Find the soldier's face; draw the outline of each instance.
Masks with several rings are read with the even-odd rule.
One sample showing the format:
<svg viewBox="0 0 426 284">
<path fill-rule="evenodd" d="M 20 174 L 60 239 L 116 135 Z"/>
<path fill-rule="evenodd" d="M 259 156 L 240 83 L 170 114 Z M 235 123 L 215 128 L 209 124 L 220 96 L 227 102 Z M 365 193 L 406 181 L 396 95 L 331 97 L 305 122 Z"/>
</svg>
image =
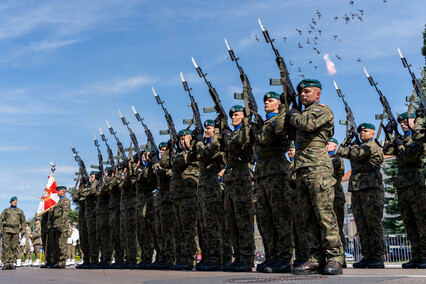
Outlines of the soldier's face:
<svg viewBox="0 0 426 284">
<path fill-rule="evenodd" d="M 145 164 L 147 161 L 147 157 L 148 157 L 150 152 L 146 152 L 146 155 L 145 152 L 142 156 L 142 160 Z"/>
<path fill-rule="evenodd" d="M 183 146 L 181 147 L 185 147 L 185 148 L 190 146 L 192 140 L 192 136 L 190 135 L 184 135 L 186 136 L 181 136 L 180 139 L 180 144 Z"/>
<path fill-rule="evenodd" d="M 328 152 L 335 151 L 337 150 L 337 146 L 339 146 L 335 143 L 333 142 L 329 142 L 326 144 L 326 148 Z"/>
<path fill-rule="evenodd" d="M 280 100 L 273 98 L 269 98 L 265 101 L 264 105 L 264 109 L 266 113 L 276 113 L 278 112 L 278 108 L 281 103 Z"/>
<path fill-rule="evenodd" d="M 65 195 L 66 191 L 67 190 L 59 190 L 58 193 L 59 198 L 60 197 Z"/>
<path fill-rule="evenodd" d="M 91 175 L 90 177 L 90 181 L 93 182 L 95 179 L 95 175 Z"/>
<path fill-rule="evenodd" d="M 205 138 L 209 138 L 213 136 L 214 132 L 214 127 L 212 126 L 207 126 L 205 129 Z"/>
<path fill-rule="evenodd" d="M 401 127 L 404 132 L 410 131 L 409 125 L 412 129 L 413 128 L 415 123 L 414 124 L 415 119 L 414 118 L 410 118 L 409 120 L 408 118 L 408 122 L 407 124 L 407 119 L 402 120 L 400 123 Z"/>
<path fill-rule="evenodd" d="M 244 116 L 244 113 L 242 112 L 234 112 L 232 116 L 232 124 L 233 126 L 237 126 L 237 125 L 241 124 L 242 120 Z"/>
<path fill-rule="evenodd" d="M 11 205 L 15 207 L 16 205 L 17 207 L 17 202 L 18 204 L 17 200 L 15 200 L 11 202 Z"/>
<path fill-rule="evenodd" d="M 300 96 L 300 100 L 301 102 L 304 106 L 308 106 L 313 103 L 319 101 L 321 93 L 321 89 L 316 87 L 305 87 L 305 88 L 301 90 Z"/>
<path fill-rule="evenodd" d="M 360 135 L 360 138 L 362 142 L 364 142 L 374 138 L 375 132 L 375 130 L 369 129 L 362 129 L 359 135 Z"/>
<path fill-rule="evenodd" d="M 160 150 L 160 152 L 161 156 L 162 156 L 166 149 L 166 147 L 162 147 Z"/>
<path fill-rule="evenodd" d="M 290 148 L 287 153 L 290 159 L 293 158 L 294 158 L 296 150 L 294 149 L 296 148 Z"/>
</svg>

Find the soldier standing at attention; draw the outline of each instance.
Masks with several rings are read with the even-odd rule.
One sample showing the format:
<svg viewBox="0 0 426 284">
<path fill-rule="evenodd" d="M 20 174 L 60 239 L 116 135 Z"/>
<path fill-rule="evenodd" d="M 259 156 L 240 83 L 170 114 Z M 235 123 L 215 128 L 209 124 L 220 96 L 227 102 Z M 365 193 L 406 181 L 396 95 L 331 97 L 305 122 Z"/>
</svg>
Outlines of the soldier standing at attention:
<svg viewBox="0 0 426 284">
<path fill-rule="evenodd" d="M 2 238 L 2 254 L 3 270 L 15 269 L 14 265 L 18 249 L 19 243 L 19 235 L 24 234 L 25 230 L 25 216 L 22 210 L 16 207 L 18 202 L 16 195 L 10 199 L 11 206 L 3 210 L 0 216 L 0 238 Z"/>
<path fill-rule="evenodd" d="M 35 262 L 31 264 L 33 265 L 31 266 L 39 266 L 40 264 L 40 258 L 41 238 L 41 218 L 39 217 L 37 217 L 35 221 L 35 225 L 34 232 L 30 234 L 30 236 L 34 249 L 35 258 Z"/>
<path fill-rule="evenodd" d="M 31 264 L 32 258 L 31 260 L 32 255 L 31 250 L 31 244 L 30 235 L 31 233 L 30 222 L 26 222 L 26 226 L 24 238 L 25 238 L 25 244 L 23 252 L 24 254 L 25 261 L 23 265 L 24 266 L 28 266 Z"/>
<path fill-rule="evenodd" d="M 204 264 L 198 266 L 197 270 L 204 271 L 216 271 L 220 270 L 223 263 L 223 238 L 222 234 L 224 205 L 223 204 L 223 195 L 218 175 L 225 165 L 225 155 L 222 142 L 218 140 L 218 136 L 214 136 L 214 130 L 218 133 L 219 129 L 214 128 L 215 123 L 214 120 L 206 120 L 204 123 L 205 129 L 204 134 L 196 132 L 195 138 L 196 144 L 195 143 L 197 159 L 200 163 L 200 174 L 198 186 L 199 210 L 201 213 L 201 220 L 203 223 L 200 227 L 205 231 L 198 231 L 198 236 L 202 235 L 206 250 L 202 252 Z"/>
<path fill-rule="evenodd" d="M 302 239 L 307 237 L 310 242 L 309 259 L 293 269 L 296 274 L 310 274 L 315 273 L 325 265 L 324 274 L 332 275 L 341 274 L 344 261 L 344 250 L 340 238 L 337 220 L 333 209 L 335 180 L 332 175 L 333 171 L 333 165 L 325 147 L 328 141 L 334 135 L 334 117 L 330 107 L 319 102 L 322 89 L 321 83 L 317 80 L 311 79 L 305 79 L 298 84 L 297 90 L 300 95 L 300 101 L 305 108 L 301 113 L 293 107 L 287 114 L 290 122 L 296 129 L 295 147 L 296 145 L 295 165 L 299 203 L 303 212 L 300 216 L 304 219 L 301 224 L 295 224 L 302 227 L 303 236 L 297 236 Z M 324 263 L 327 256 L 327 264 Z"/>
<path fill-rule="evenodd" d="M 49 221 L 53 221 L 49 224 L 50 226 L 50 231 L 52 234 L 49 233 L 49 239 L 52 235 L 52 243 L 53 247 L 50 248 L 54 250 L 54 258 L 53 265 L 49 268 L 55 268 L 64 269 L 66 266 L 66 262 L 68 249 L 67 244 L 67 237 L 69 225 L 68 220 L 70 208 L 70 200 L 65 196 L 67 187 L 63 186 L 58 186 L 57 188 L 59 200 L 56 205 L 51 207 L 48 212 L 49 216 Z"/>
<path fill-rule="evenodd" d="M 223 181 L 225 184 L 224 196 L 226 227 L 231 236 L 232 245 L 234 250 L 234 262 L 223 266 L 221 270 L 225 271 L 244 272 L 252 271 L 252 262 L 254 255 L 254 233 L 253 198 L 251 175 L 249 164 L 251 162 L 253 153 L 253 146 L 250 140 L 250 125 L 247 117 L 244 117 L 244 108 L 239 105 L 235 105 L 229 110 L 229 115 L 232 119 L 233 133 L 228 129 L 222 129 L 221 135 L 224 141 L 226 157 L 228 163 L 227 168 L 223 176 Z M 221 123 L 218 118 L 217 129 Z M 218 136 L 219 132 L 214 134 Z"/>
<path fill-rule="evenodd" d="M 88 237 L 87 224 L 87 220 L 85 214 L 86 209 L 85 202 L 86 198 L 81 194 L 86 188 L 88 186 L 88 182 L 83 177 L 80 181 L 79 188 L 74 198 L 78 201 L 79 209 L 79 225 L 80 243 L 83 254 L 80 264 L 75 267 L 78 269 L 85 269 L 90 262 L 90 249 Z M 43 242 L 44 247 L 45 242 Z"/>
<path fill-rule="evenodd" d="M 68 255 L 69 263 L 66 265 L 75 265 L 75 252 L 78 240 L 79 240 L 79 232 L 75 223 L 72 223 L 71 226 L 72 226 L 71 230 L 71 234 L 67 241 L 68 245 Z"/>
<path fill-rule="evenodd" d="M 402 264 L 402 268 L 426 268 L 426 220 L 425 216 L 426 208 L 425 181 L 422 171 L 424 167 L 425 150 L 424 143 L 418 143 L 413 141 L 411 129 L 414 129 L 414 121 L 415 117 L 413 113 L 408 116 L 406 112 L 398 115 L 398 120 L 404 133 L 404 139 L 396 137 L 392 141 L 386 140 L 384 147 L 385 154 L 396 156 L 396 161 L 398 168 L 398 174 L 395 180 L 395 186 L 397 190 L 398 204 L 407 234 L 411 244 L 412 258 L 409 262 Z"/>
<path fill-rule="evenodd" d="M 357 128 L 361 142 L 359 146 L 356 142 L 351 144 L 352 137 L 348 136 L 340 146 L 337 151 L 337 155 L 350 160 L 352 170 L 349 182 L 348 191 L 352 193 L 351 200 L 354 219 L 360 237 L 362 260 L 353 264 L 353 268 L 384 268 L 384 264 L 382 258 L 385 253 L 384 239 L 383 230 L 381 222 L 383 215 L 384 189 L 382 181 L 381 167 L 384 160 L 382 148 L 373 140 L 375 135 L 375 126 L 369 123 L 363 123 Z"/>
<path fill-rule="evenodd" d="M 334 194 L 335 192 L 333 208 L 336 215 L 337 220 L 339 228 L 339 232 L 342 244 L 344 249 L 346 246 L 346 241 L 345 236 L 343 231 L 345 211 L 345 205 L 346 201 L 345 196 L 341 182 L 345 171 L 344 163 L 341 157 L 337 156 L 336 152 L 338 145 L 338 140 L 334 138 L 330 138 L 326 146 L 326 148 L 331 159 L 333 164 L 334 173 L 333 176 L 336 180 L 336 184 L 334 186 Z M 343 264 L 342 268 L 347 268 L 346 261 Z"/>
<path fill-rule="evenodd" d="M 262 125 L 254 125 L 254 130 L 255 143 L 254 150 L 256 164 L 254 178 L 255 182 L 254 187 L 257 197 L 257 216 L 261 229 L 261 234 L 265 249 L 266 260 L 257 266 L 256 271 L 261 272 L 276 273 L 291 272 L 291 262 L 293 255 L 294 244 L 293 237 L 293 221 L 291 207 L 291 191 L 290 182 L 291 176 L 288 162 L 285 155 L 291 144 L 291 139 L 289 131 L 290 127 L 285 126 L 286 111 L 284 105 L 281 105 L 280 96 L 278 93 L 271 91 L 264 95 L 264 107 L 266 114 L 266 119 Z"/>
</svg>

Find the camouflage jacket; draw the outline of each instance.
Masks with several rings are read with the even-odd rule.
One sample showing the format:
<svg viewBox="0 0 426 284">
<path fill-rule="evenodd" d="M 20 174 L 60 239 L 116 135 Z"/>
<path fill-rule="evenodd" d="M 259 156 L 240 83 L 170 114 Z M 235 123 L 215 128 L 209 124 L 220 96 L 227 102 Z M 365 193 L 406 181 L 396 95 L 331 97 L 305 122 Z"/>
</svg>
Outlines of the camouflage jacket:
<svg viewBox="0 0 426 284">
<path fill-rule="evenodd" d="M 121 210 L 125 210 L 127 208 L 133 208 L 137 205 L 135 203 L 136 192 L 135 175 L 133 167 L 129 167 L 118 179 L 119 183 L 119 187 L 121 192 L 120 201 L 120 208 Z"/>
<path fill-rule="evenodd" d="M 115 175 L 111 178 L 109 185 L 109 200 L 108 207 L 109 209 L 118 208 L 120 207 L 120 199 L 121 193 L 119 185 L 119 179 L 120 173 Z"/>
<path fill-rule="evenodd" d="M 249 169 L 249 163 L 251 162 L 253 154 L 253 142 L 250 138 L 250 126 L 247 118 L 243 118 L 242 125 L 239 129 L 234 132 L 228 137 L 223 137 L 225 147 L 226 159 L 228 163 L 226 167 L 226 170 L 223 176 L 223 181 L 224 183 L 236 181 L 242 179 L 251 179 L 251 173 Z M 215 134 L 216 136 L 219 134 Z"/>
<path fill-rule="evenodd" d="M 139 198 L 143 198 L 147 196 L 152 196 L 152 192 L 157 188 L 157 178 L 155 173 L 153 167 L 152 163 L 149 163 L 143 167 L 138 167 L 136 171 L 136 179 L 137 197 Z"/>
<path fill-rule="evenodd" d="M 190 178 L 198 182 L 199 172 L 199 165 L 195 151 L 195 146 L 191 145 L 190 149 L 185 150 L 177 154 L 172 156 L 171 163 L 173 171 L 173 175 L 172 179 L 174 180 L 185 179 Z"/>
<path fill-rule="evenodd" d="M 80 196 L 85 198 L 86 202 L 86 205 L 90 205 L 89 206 L 97 204 L 96 203 L 97 196 L 96 198 L 96 196 L 98 184 L 99 181 L 98 180 L 94 180 L 90 185 L 90 186 L 83 187 L 82 191 L 80 192 Z"/>
<path fill-rule="evenodd" d="M 332 161 L 333 167 L 333 177 L 334 177 L 336 181 L 335 188 L 343 189 L 341 184 L 342 178 L 345 172 L 345 169 L 343 159 L 335 153 L 333 154 L 331 154 L 330 157 Z"/>
<path fill-rule="evenodd" d="M 380 171 L 384 158 L 382 149 L 375 141 L 371 140 L 366 142 L 361 145 L 348 146 L 346 139 L 343 144 L 340 145 L 336 154 L 343 158 L 350 159 L 352 171 L 350 176 L 348 191 L 352 192 L 364 189 L 375 188 L 383 188 L 382 179 L 382 175 Z"/>
<path fill-rule="evenodd" d="M 410 186 L 416 184 L 424 184 L 425 180 L 423 175 L 422 170 L 424 166 L 425 150 L 424 144 L 415 142 L 414 143 L 412 135 L 408 135 L 403 141 L 403 145 L 399 145 L 395 152 L 395 148 L 393 143 L 387 140 L 384 145 L 383 150 L 385 154 L 390 155 L 395 155 L 398 168 L 398 173 L 394 183 L 395 187 L 403 187 Z"/>
<path fill-rule="evenodd" d="M 210 143 L 206 144 L 202 142 L 197 142 L 195 146 L 196 150 L 197 159 L 200 164 L 200 176 L 213 175 L 217 175 L 225 166 L 225 154 L 223 150 L 223 144 L 218 140 L 218 136 L 213 136 Z M 219 131 L 216 128 L 215 131 Z"/>
<path fill-rule="evenodd" d="M 34 231 L 32 234 L 31 240 L 33 245 L 40 245 L 41 243 L 41 224 L 36 224 Z"/>
<path fill-rule="evenodd" d="M 277 125 L 280 121 L 285 121 L 286 111 L 285 113 L 285 108 L 281 108 L 279 113 L 271 118 L 265 121 L 262 126 L 254 135 L 254 157 L 256 161 L 255 173 L 254 174 L 254 179 L 276 174 L 282 174 L 289 180 L 290 178 L 289 163 L 285 155 L 291 144 L 291 139 L 288 133 L 289 127 L 283 127 L 283 131 L 276 131 Z"/>
<path fill-rule="evenodd" d="M 426 119 L 421 117 L 419 117 L 415 119 L 415 124 L 413 128 L 414 132 L 412 140 L 418 143 L 425 143 L 425 129 Z"/>
<path fill-rule="evenodd" d="M 5 233 L 18 233 L 25 232 L 26 224 L 25 216 L 22 210 L 16 207 L 14 210 L 11 206 L 3 210 L 3 211 L 0 216 L 0 232 Z"/>
<path fill-rule="evenodd" d="M 297 197 L 297 193 L 296 178 L 296 173 L 294 167 L 294 159 L 289 162 L 289 169 L 291 177 L 290 182 L 291 183 L 289 183 L 292 190 L 292 192 L 291 196 L 293 197 Z"/>
<path fill-rule="evenodd" d="M 161 157 L 160 163 L 154 164 L 153 169 L 157 177 L 158 189 L 157 197 L 160 203 L 168 201 L 168 202 L 172 202 L 170 191 L 170 183 L 172 176 L 172 169 L 170 155 L 170 149 L 166 149 L 166 150 Z"/>
<path fill-rule="evenodd" d="M 25 244 L 26 248 L 28 247 L 29 249 L 30 245 L 30 239 L 31 229 L 30 227 L 26 227 L 25 232 Z"/>
<path fill-rule="evenodd" d="M 69 218 L 70 204 L 70 200 L 65 196 L 60 199 L 56 205 L 50 208 L 48 212 L 49 216 L 49 222 L 50 228 L 60 228 L 64 232 L 68 229 L 69 225 L 68 216 Z"/>
<path fill-rule="evenodd" d="M 99 214 L 108 213 L 109 211 L 108 207 L 109 203 L 110 196 L 109 195 L 109 189 L 111 182 L 111 177 L 109 176 L 105 176 L 104 180 L 101 187 L 99 189 L 96 194 L 97 198 L 96 207 L 96 214 Z"/>
<path fill-rule="evenodd" d="M 295 144 L 296 148 L 295 161 L 295 171 L 307 167 L 311 168 L 320 166 L 323 167 L 328 167 L 331 171 L 332 167 L 332 163 L 325 146 L 334 133 L 334 116 L 330 108 L 326 105 L 317 102 L 310 105 L 300 114 L 295 114 L 290 118 L 290 122 L 296 129 L 296 133 Z M 329 184 L 331 187 L 333 184 Z"/>
<path fill-rule="evenodd" d="M 74 196 L 74 199 L 79 201 L 78 202 L 79 204 L 83 203 L 83 205 L 85 201 L 85 197 L 83 195 L 82 197 L 82 192 L 84 191 L 87 186 L 85 183 L 81 183 L 80 182 L 79 187 Z"/>
</svg>

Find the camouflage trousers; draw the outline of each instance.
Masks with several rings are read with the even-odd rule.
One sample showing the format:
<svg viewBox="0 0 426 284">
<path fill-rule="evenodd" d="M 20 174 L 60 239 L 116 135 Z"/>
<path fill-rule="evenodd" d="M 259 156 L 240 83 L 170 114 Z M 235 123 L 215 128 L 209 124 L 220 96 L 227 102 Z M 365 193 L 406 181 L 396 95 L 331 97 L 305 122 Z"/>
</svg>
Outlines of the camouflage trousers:
<svg viewBox="0 0 426 284">
<path fill-rule="evenodd" d="M 332 177 L 331 170 L 327 167 L 316 167 L 315 169 L 309 168 L 298 169 L 297 174 L 298 208 L 302 211 L 295 221 L 300 223 L 295 225 L 303 228 L 297 232 L 300 233 L 299 240 L 305 238 L 309 240 L 309 256 L 310 260 L 321 264 L 325 263 L 325 258 L 336 261 L 343 264 L 344 260 L 344 249 L 340 240 L 339 229 L 336 216 L 333 209 L 334 197 L 334 178 Z"/>
<path fill-rule="evenodd" d="M 161 233 L 163 241 L 164 256 L 164 260 L 175 264 L 176 258 L 176 252 L 175 229 L 175 224 L 176 220 L 175 215 L 175 210 L 173 202 L 169 201 L 162 201 L 160 208 L 160 213 Z"/>
<path fill-rule="evenodd" d="M 87 224 L 85 216 L 85 202 L 83 202 L 85 201 L 79 202 L 79 240 L 82 252 L 83 252 L 83 260 L 85 264 L 91 263 L 90 262 L 90 248 L 88 238 L 87 228 Z M 46 242 L 43 242 L 43 247 L 45 243 Z"/>
<path fill-rule="evenodd" d="M 112 251 L 109 221 L 109 216 L 108 212 L 106 213 L 97 213 L 96 216 L 96 231 L 98 243 L 98 247 L 100 248 L 101 256 L 101 262 L 105 263 L 106 264 L 110 264 L 112 259 Z"/>
<path fill-rule="evenodd" d="M 61 232 L 59 228 L 55 228 L 52 233 L 52 248 L 54 252 L 53 253 L 53 264 L 58 264 L 65 267 L 68 252 L 67 239 L 68 238 L 67 233 L 67 229 L 62 227 Z M 50 232 L 49 234 L 49 239 L 50 237 Z"/>
<path fill-rule="evenodd" d="M 346 241 L 343 229 L 344 224 L 345 210 L 346 199 L 343 190 L 342 186 L 340 184 L 336 184 L 334 187 L 335 191 L 335 196 L 333 205 L 333 209 L 336 215 L 337 220 L 339 228 L 339 233 L 343 247 L 344 249 L 346 246 Z"/>
<path fill-rule="evenodd" d="M 89 245 L 89 249 L 90 263 L 94 264 L 99 262 L 99 249 L 96 231 L 96 221 L 95 204 L 90 204 L 90 207 L 86 201 L 85 215 L 87 232 L 88 241 Z M 83 254 L 86 255 L 86 253 Z"/>
<path fill-rule="evenodd" d="M 239 179 L 237 180 L 229 181 L 225 184 L 224 197 L 225 215 L 226 229 L 229 233 L 234 251 L 234 257 L 237 262 L 243 262 L 252 263 L 254 251 L 254 215 L 252 203 L 253 201 L 251 180 Z"/>
<path fill-rule="evenodd" d="M 38 259 L 40 259 L 41 247 L 41 245 L 39 244 L 35 244 L 34 246 L 33 244 L 35 257 L 36 261 Z"/>
<path fill-rule="evenodd" d="M 382 188 L 370 188 L 352 192 L 351 200 L 352 206 L 352 210 L 360 240 L 361 248 L 361 252 L 364 258 L 371 259 L 381 259 L 385 253 L 384 237 L 382 224 L 381 222 L 383 215 L 384 192 Z"/>
<path fill-rule="evenodd" d="M 68 246 L 68 253 L 67 258 L 73 260 L 75 259 L 75 251 L 76 247 L 71 244 L 66 245 Z"/>
<path fill-rule="evenodd" d="M 2 259 L 3 265 L 12 265 L 15 263 L 16 257 L 18 251 L 19 243 L 19 233 L 13 234 L 15 233 L 3 233 L 2 246 Z"/>
<path fill-rule="evenodd" d="M 203 232 L 206 254 L 205 260 L 214 262 L 218 264 L 222 263 L 222 243 L 223 215 L 224 207 L 222 190 L 220 186 L 220 182 L 217 175 L 212 175 L 208 176 L 201 176 L 199 180 L 198 191 L 202 197 L 200 200 L 200 208 Z M 204 251 L 203 256 L 204 258 Z"/>
<path fill-rule="evenodd" d="M 417 261 L 426 260 L 426 214 L 425 216 L 426 208 L 426 192 L 424 183 L 409 186 L 397 188 L 398 204 L 402 219 L 409 239 L 411 243 L 412 254 L 412 258 Z"/>
<path fill-rule="evenodd" d="M 121 211 L 121 235 L 124 236 L 123 243 L 126 257 L 126 262 L 128 262 L 136 264 L 137 260 L 137 250 L 136 227 L 136 211 L 134 207 L 126 208 Z"/>
<path fill-rule="evenodd" d="M 286 176 L 282 174 L 276 174 L 257 179 L 254 186 L 257 197 L 257 212 L 261 230 L 261 234 L 266 253 L 268 255 L 268 260 L 274 260 L 287 262 L 291 262 L 294 247 L 293 234 L 293 223 L 291 207 L 291 190 Z"/>
<path fill-rule="evenodd" d="M 292 212 L 293 224 L 293 237 L 295 245 L 294 253 L 296 258 L 295 262 L 297 262 L 309 259 L 309 252 L 310 242 L 316 239 L 318 235 L 308 235 L 314 231 L 305 231 L 301 225 L 304 224 L 304 214 L 305 209 L 301 204 L 299 195 L 299 191 L 295 188 L 292 188 L 291 199 Z"/>
<path fill-rule="evenodd" d="M 137 236 L 139 245 L 141 249 L 141 261 L 145 263 L 152 263 L 154 248 L 155 227 L 154 222 L 154 211 L 152 193 L 139 198 L 137 210 Z"/>
<path fill-rule="evenodd" d="M 154 239 L 154 246 L 156 254 L 155 255 L 155 261 L 164 261 L 164 242 L 161 227 L 161 216 L 160 211 L 161 213 L 161 208 L 160 204 L 158 204 L 154 203 L 154 230 L 155 234 Z"/>
<path fill-rule="evenodd" d="M 109 219 L 110 237 L 112 249 L 114 250 L 114 257 L 116 262 L 123 262 L 124 260 L 124 249 L 123 238 L 120 231 L 121 217 L 120 206 L 116 206 L 112 208 L 109 208 Z"/>
<path fill-rule="evenodd" d="M 197 201 L 197 205 L 199 209 L 197 212 L 197 233 L 198 245 L 201 250 L 201 256 L 202 260 L 204 260 L 209 259 L 207 246 L 206 245 L 206 240 L 204 222 L 203 220 L 201 208 L 202 204 L 201 205 L 202 200 L 200 200 L 204 197 L 200 196 L 203 194 L 199 191 L 198 190 Z"/>
<path fill-rule="evenodd" d="M 33 259 L 30 257 L 32 256 L 31 253 L 31 248 L 29 244 L 30 243 L 26 244 L 23 251 L 25 259 L 25 260 L 29 260 Z"/>
</svg>

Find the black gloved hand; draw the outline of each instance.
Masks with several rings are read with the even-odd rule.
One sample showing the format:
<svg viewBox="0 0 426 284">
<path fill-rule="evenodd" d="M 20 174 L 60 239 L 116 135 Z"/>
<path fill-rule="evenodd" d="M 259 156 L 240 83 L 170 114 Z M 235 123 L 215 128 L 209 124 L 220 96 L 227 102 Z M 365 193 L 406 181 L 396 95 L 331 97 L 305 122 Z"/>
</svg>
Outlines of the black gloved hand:
<svg viewBox="0 0 426 284">
<path fill-rule="evenodd" d="M 403 143 L 403 142 L 400 138 L 396 137 L 395 137 L 393 141 L 394 146 L 397 147 L 404 144 Z"/>
<path fill-rule="evenodd" d="M 393 130 L 393 125 L 390 121 L 389 123 L 385 125 L 383 129 L 384 129 L 384 131 L 388 134 L 392 134 Z"/>
<path fill-rule="evenodd" d="M 56 228 L 57 233 L 60 233 L 58 234 L 62 233 L 62 228 Z"/>
<path fill-rule="evenodd" d="M 294 114 L 301 114 L 301 113 L 298 109 L 293 107 L 293 108 L 290 109 L 287 113 L 287 115 L 286 113 L 287 118 L 291 118 Z"/>
<path fill-rule="evenodd" d="M 22 239 L 25 234 L 25 232 L 21 232 L 20 235 L 20 236 Z"/>
<path fill-rule="evenodd" d="M 191 134 L 193 139 L 197 142 L 203 142 L 204 140 L 204 139 L 203 135 L 202 130 L 197 127 L 192 131 L 192 133 Z"/>
<path fill-rule="evenodd" d="M 417 108 L 415 113 L 416 115 L 416 117 L 420 117 L 424 118 L 425 116 L 425 109 L 421 108 Z"/>
<path fill-rule="evenodd" d="M 226 128 L 222 130 L 221 135 L 223 139 L 227 139 L 232 135 L 232 131 L 229 129 Z"/>
<path fill-rule="evenodd" d="M 173 144 L 170 138 L 167 143 L 167 149 L 172 149 L 173 148 Z"/>
<path fill-rule="evenodd" d="M 214 129 L 215 128 L 216 128 L 220 129 L 221 127 L 221 122 L 222 120 L 220 116 L 216 117 L 214 121 L 215 123 Z"/>
</svg>

